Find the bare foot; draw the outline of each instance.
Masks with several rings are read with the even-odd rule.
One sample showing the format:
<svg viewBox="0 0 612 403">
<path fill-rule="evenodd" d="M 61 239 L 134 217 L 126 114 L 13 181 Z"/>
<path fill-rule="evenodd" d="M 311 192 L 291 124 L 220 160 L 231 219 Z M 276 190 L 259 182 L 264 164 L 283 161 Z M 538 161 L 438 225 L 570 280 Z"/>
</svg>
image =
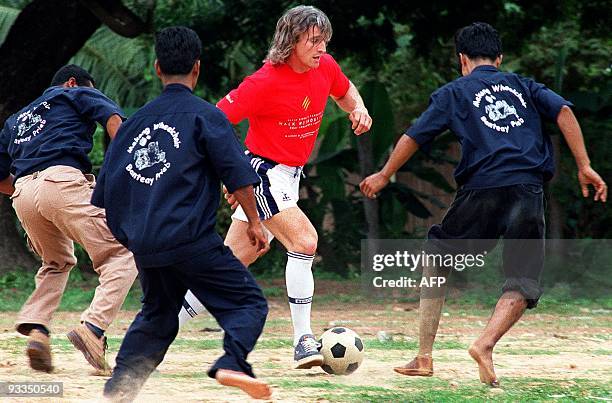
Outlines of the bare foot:
<svg viewBox="0 0 612 403">
<path fill-rule="evenodd" d="M 494 387 L 499 387 L 499 382 L 495 374 L 492 356 L 493 348 L 490 348 L 479 345 L 477 340 L 468 350 L 470 355 L 477 363 L 479 367 L 479 371 L 480 381 Z"/>
<path fill-rule="evenodd" d="M 271 398 L 272 392 L 270 387 L 266 382 L 251 377 L 244 373 L 231 370 L 219 369 L 216 374 L 215 379 L 222 385 L 227 386 L 238 387 L 254 399 L 260 399 L 267 400 Z"/>
<path fill-rule="evenodd" d="M 418 356 L 405 365 L 400 367 L 395 367 L 394 371 L 400 374 L 410 376 L 433 376 L 433 359 L 429 356 Z"/>
</svg>

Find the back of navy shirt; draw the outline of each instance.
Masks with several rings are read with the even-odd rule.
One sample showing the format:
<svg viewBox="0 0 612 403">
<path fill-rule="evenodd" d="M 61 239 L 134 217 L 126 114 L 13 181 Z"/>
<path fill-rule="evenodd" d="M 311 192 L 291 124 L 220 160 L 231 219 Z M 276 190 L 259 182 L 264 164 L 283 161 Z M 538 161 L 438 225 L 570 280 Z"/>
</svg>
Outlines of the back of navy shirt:
<svg viewBox="0 0 612 403">
<path fill-rule="evenodd" d="M 411 137 L 427 152 L 434 137 L 448 129 L 454 132 L 461 144 L 462 156 L 454 174 L 457 184 L 468 189 L 498 187 L 524 183 L 539 184 L 551 179 L 554 174 L 553 152 L 550 139 L 542 130 L 542 118 L 555 122 L 562 106 L 572 104 L 541 84 L 515 74 L 501 72 L 492 65 L 477 66 L 469 75 L 460 78 L 440 88 L 431 95 L 429 107 L 405 133 Z"/>
<path fill-rule="evenodd" d="M 222 239 L 215 231 L 216 214 L 220 201 L 220 185 L 222 180 L 230 193 L 241 187 L 259 184 L 259 177 L 248 162 L 229 122 L 221 110 L 193 95 L 189 88 L 180 84 L 171 84 L 166 86 L 162 94 L 139 110 L 123 124 L 109 147 L 92 199 L 92 204 L 106 209 L 107 223 L 116 239 L 132 252 L 139 267 L 165 266 L 190 258 L 222 243 Z"/>
<path fill-rule="evenodd" d="M 109 118 L 115 114 L 123 116 L 121 109 L 112 101 L 97 89 L 83 86 L 68 88 L 56 86 L 47 89 L 38 99 L 7 119 L 0 135 L 0 180 L 14 174 L 16 178 L 57 165 L 68 165 L 89 174 L 92 167 L 88 155 L 93 146 L 93 136 L 97 122 L 105 126 Z"/>
</svg>

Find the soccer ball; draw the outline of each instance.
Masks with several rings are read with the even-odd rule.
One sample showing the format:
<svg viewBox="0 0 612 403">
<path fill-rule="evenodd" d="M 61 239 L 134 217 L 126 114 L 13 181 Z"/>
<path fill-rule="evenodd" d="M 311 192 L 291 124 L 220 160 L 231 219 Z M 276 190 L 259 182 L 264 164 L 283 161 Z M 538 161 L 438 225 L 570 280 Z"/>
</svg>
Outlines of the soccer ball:
<svg viewBox="0 0 612 403">
<path fill-rule="evenodd" d="M 321 353 L 324 357 L 324 363 L 321 368 L 329 374 L 340 375 L 347 375 L 352 373 L 359 367 L 362 362 L 364 354 L 364 346 L 362 340 L 353 330 L 343 327 L 335 327 L 324 332 L 319 341 L 321 345 Z"/>
</svg>

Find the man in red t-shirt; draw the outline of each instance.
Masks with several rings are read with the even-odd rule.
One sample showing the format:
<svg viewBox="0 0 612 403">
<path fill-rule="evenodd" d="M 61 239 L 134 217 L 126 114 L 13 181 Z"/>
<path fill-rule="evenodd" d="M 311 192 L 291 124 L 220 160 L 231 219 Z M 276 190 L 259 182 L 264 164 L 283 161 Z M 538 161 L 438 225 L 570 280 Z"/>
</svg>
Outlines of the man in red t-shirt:
<svg viewBox="0 0 612 403">
<path fill-rule="evenodd" d="M 268 232 L 269 241 L 275 237 L 287 248 L 286 284 L 294 331 L 294 359 L 296 368 L 309 368 L 323 364 L 323 357 L 320 353 L 310 325 L 311 302 L 314 290 L 314 282 L 311 269 L 317 246 L 317 233 L 311 222 L 297 204 L 299 197 L 299 182 L 303 167 L 312 152 L 320 126 L 325 106 L 329 96 L 347 113 L 356 136 L 370 130 L 372 121 L 357 89 L 343 73 L 334 59 L 326 53 L 326 46 L 332 36 L 332 27 L 326 15 L 315 7 L 299 6 L 287 11 L 278 22 L 273 40 L 264 65 L 218 102 L 218 106 L 234 124 L 246 119 L 250 122 L 245 142 L 252 165 L 262 180 L 255 191 L 259 214 Z M 246 267 L 267 251 L 258 252 L 247 236 L 248 223 L 245 214 L 232 195 L 225 195 L 235 211 L 225 242 Z M 181 323 L 203 311 L 205 307 L 188 291 L 180 317 Z"/>
</svg>

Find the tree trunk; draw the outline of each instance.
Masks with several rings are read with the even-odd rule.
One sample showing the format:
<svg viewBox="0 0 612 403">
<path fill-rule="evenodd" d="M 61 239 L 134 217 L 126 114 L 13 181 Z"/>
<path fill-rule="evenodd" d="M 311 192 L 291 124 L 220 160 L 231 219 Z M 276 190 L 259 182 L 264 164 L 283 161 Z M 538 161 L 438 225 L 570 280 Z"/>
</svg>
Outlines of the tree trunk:
<svg viewBox="0 0 612 403">
<path fill-rule="evenodd" d="M 100 19 L 106 21 L 111 29 L 121 35 L 135 37 L 149 27 L 122 4 L 121 0 L 99 0 L 92 2 L 73 0 L 34 0 L 21 10 L 0 49 L 0 128 L 8 117 L 35 99 L 48 87 L 55 72 L 70 60 L 101 25 Z M 27 249 L 17 230 L 14 214 L 8 199 L 0 198 L 0 228 L 2 236 L 0 240 L 0 273 L 19 267 L 30 268 L 39 265 Z M 101 18 L 96 17 L 93 12 Z"/>
<path fill-rule="evenodd" d="M 561 255 L 563 252 L 563 244 L 558 240 L 563 238 L 563 227 L 565 220 L 563 208 L 553 194 L 552 189 L 559 179 L 560 172 L 561 146 L 560 141 L 561 143 L 560 135 L 551 136 L 555 161 L 555 175 L 548 185 L 548 198 L 547 202 L 548 212 L 547 230 L 548 230 L 547 250 L 550 255 Z"/>
<path fill-rule="evenodd" d="M 39 266 L 39 262 L 34 257 L 26 248 L 24 240 L 18 234 L 16 224 L 16 218 L 13 212 L 9 198 L 0 196 L 0 231 L 3 235 L 0 238 L 0 273 L 17 269 L 25 269 L 30 270 Z"/>
<path fill-rule="evenodd" d="M 0 124 L 3 125 L 6 118 L 26 105 L 40 95 L 48 86 L 55 72 L 62 66 L 78 51 L 101 24 L 98 19 L 76 0 L 34 0 L 23 9 L 14 23 L 0 49 Z M 23 240 L 17 230 L 15 218 L 9 199 L 5 197 L 0 198 L 0 273 L 17 268 L 33 269 L 38 266 L 37 261 L 27 249 Z"/>
<path fill-rule="evenodd" d="M 361 177 L 365 177 L 374 172 L 375 167 L 374 167 L 372 143 L 371 136 L 367 135 L 361 135 L 357 140 L 357 145 Z M 364 197 L 364 211 L 367 224 L 368 239 L 379 239 L 380 235 L 379 226 L 379 206 L 377 200 Z"/>
</svg>

